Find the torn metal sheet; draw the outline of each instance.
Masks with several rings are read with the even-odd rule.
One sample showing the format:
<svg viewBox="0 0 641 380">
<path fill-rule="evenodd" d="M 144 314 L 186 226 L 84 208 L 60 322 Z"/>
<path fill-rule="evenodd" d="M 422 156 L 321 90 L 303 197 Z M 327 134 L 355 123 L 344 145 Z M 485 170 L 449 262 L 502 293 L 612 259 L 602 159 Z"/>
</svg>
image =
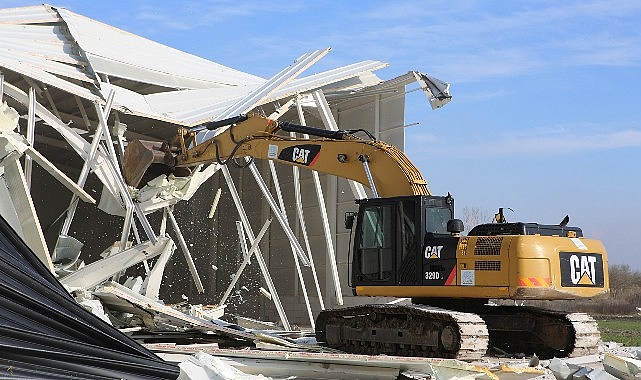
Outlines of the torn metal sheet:
<svg viewBox="0 0 641 380">
<path fill-rule="evenodd" d="M 433 375 L 435 379 L 468 379 L 481 378 L 498 380 L 498 376 L 491 372 L 488 368 L 467 363 L 452 359 L 439 359 L 412 357 L 355 355 L 351 354 L 285 351 L 271 351 L 191 348 L 187 346 L 181 346 L 158 344 L 149 344 L 145 346 L 156 352 L 177 353 L 203 352 L 213 356 L 230 359 L 241 364 L 236 368 L 241 368 L 245 373 L 273 376 L 294 375 L 313 378 L 325 378 L 330 374 L 338 376 L 341 372 L 351 377 L 336 377 L 341 379 L 346 378 L 354 379 L 354 371 L 360 371 L 360 376 L 371 375 L 362 378 L 376 378 L 377 373 L 396 377 L 381 377 L 395 379 L 401 371 L 414 371 L 426 373 Z"/>
<path fill-rule="evenodd" d="M 9 132 L 13 131 L 17 128 L 20 115 L 16 110 L 6 104 L 6 102 L 0 102 L 0 132 Z"/>
<path fill-rule="evenodd" d="M 430 76 L 415 71 L 410 73 L 412 73 L 423 91 L 426 95 L 431 105 L 432 109 L 436 109 L 442 107 L 450 101 L 452 97 L 449 92 L 450 84 L 442 81 Z"/>
<path fill-rule="evenodd" d="M 114 282 L 109 282 L 99 288 L 93 293 L 100 298 L 114 296 L 129 303 L 145 310 L 149 313 L 154 314 L 158 313 L 163 317 L 176 322 L 182 325 L 186 325 L 202 331 L 210 331 L 220 333 L 235 338 L 253 341 L 255 338 L 254 334 L 229 327 L 217 324 L 205 319 L 183 313 L 175 309 L 137 293 L 124 286 Z"/>
<path fill-rule="evenodd" d="M 0 297 L 0 368 L 0 372 L 13 378 L 82 378 L 175 379 L 179 373 L 177 366 L 163 361 L 151 352 L 86 310 L 78 304 L 4 220 L 0 217 Z"/>
<path fill-rule="evenodd" d="M 190 357 L 185 361 L 179 364 L 181 370 L 181 374 L 178 380 L 200 380 L 207 379 L 230 380 L 263 380 L 272 379 L 261 375 L 250 375 L 238 369 L 221 359 L 201 352 Z"/>
<path fill-rule="evenodd" d="M 170 88 L 197 88 L 235 86 L 251 83 L 261 83 L 262 78 L 236 70 L 135 35 L 78 14 L 63 8 L 55 8 L 82 50 L 84 51 L 96 72 L 149 83 L 153 83 Z M 156 59 L 162 55 L 163 59 Z"/>
<path fill-rule="evenodd" d="M 606 352 L 603 359 L 603 367 L 608 373 L 620 379 L 626 380 L 641 379 L 641 361 L 639 360 L 617 356 Z"/>
<path fill-rule="evenodd" d="M 53 273 L 54 269 L 50 254 L 30 193 L 22 168 L 19 161 L 19 155 L 15 150 L 4 157 L 1 165 L 4 170 L 4 174 L 3 178 L 16 213 L 23 236 L 22 237 L 46 267 Z"/>
<path fill-rule="evenodd" d="M 573 379 L 574 374 L 578 372 L 582 367 L 578 365 L 570 363 L 567 363 L 567 361 L 556 358 L 550 359 L 549 368 L 553 373 L 555 377 L 559 380 L 568 380 Z"/>
<path fill-rule="evenodd" d="M 130 267 L 162 254 L 165 251 L 174 250 L 175 246 L 172 239 L 168 237 L 162 237 L 154 244 L 149 241 L 138 245 L 87 265 L 70 274 L 62 279 L 61 282 L 70 289 L 90 289 L 102 283 L 111 277 L 124 270 Z"/>
<path fill-rule="evenodd" d="M 212 164 L 207 166 L 194 169 L 194 172 L 188 177 L 179 177 L 162 175 L 155 178 L 148 182 L 143 188 L 139 189 L 129 187 L 128 189 L 133 199 L 139 206 L 142 211 L 146 214 L 177 204 L 180 201 L 188 201 L 203 184 L 213 175 L 219 170 L 221 166 L 217 164 Z M 124 216 L 126 211 L 122 209 L 121 203 L 114 198 L 108 197 L 101 197 L 98 208 L 112 215 Z"/>
<path fill-rule="evenodd" d="M 54 266 L 55 272 L 58 276 L 63 277 L 73 272 L 79 268 L 79 260 L 83 243 L 73 237 L 65 235 L 59 235 L 52 257 L 52 261 Z"/>
</svg>

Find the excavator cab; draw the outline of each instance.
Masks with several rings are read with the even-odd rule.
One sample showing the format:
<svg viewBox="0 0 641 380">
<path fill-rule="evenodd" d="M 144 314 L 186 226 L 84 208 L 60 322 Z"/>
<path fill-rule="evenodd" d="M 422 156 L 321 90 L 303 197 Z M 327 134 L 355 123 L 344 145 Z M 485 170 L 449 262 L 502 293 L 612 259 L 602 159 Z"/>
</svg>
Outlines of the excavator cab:
<svg viewBox="0 0 641 380">
<path fill-rule="evenodd" d="M 462 221 L 453 219 L 454 204 L 452 196 L 427 196 L 419 195 L 388 198 L 379 198 L 359 200 L 359 211 L 356 217 L 356 227 L 353 251 L 352 286 L 421 285 L 426 280 L 423 268 L 423 259 L 425 255 L 440 258 L 442 248 L 446 246 L 455 250 L 458 239 L 454 236 L 462 231 Z M 455 256 L 449 259 L 444 256 L 440 264 L 443 273 L 456 266 Z M 445 276 L 433 272 L 432 276 L 440 278 Z M 351 214 L 346 216 L 346 221 L 355 217 Z"/>
</svg>

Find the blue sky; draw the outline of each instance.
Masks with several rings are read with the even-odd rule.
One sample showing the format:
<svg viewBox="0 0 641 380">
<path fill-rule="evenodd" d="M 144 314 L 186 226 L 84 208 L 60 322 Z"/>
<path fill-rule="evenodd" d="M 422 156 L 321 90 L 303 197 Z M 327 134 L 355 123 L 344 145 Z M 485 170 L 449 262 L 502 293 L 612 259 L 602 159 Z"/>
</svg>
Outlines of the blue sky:
<svg viewBox="0 0 641 380">
<path fill-rule="evenodd" d="M 582 227 L 585 235 L 603 241 L 614 264 L 627 264 L 641 271 L 641 246 L 638 242 L 641 204 L 641 2 L 637 0 L 525 1 L 318 1 L 311 2 L 269 1 L 117 1 L 103 2 L 62 0 L 53 4 L 148 38 L 246 72 L 268 78 L 290 64 L 298 55 L 330 46 L 333 51 L 312 68 L 310 73 L 369 59 L 385 61 L 391 66 L 376 73 L 385 80 L 415 69 L 451 83 L 452 103 L 433 112 L 420 92 L 408 96 L 406 123 L 420 123 L 407 129 L 406 151 L 428 180 L 434 193 L 455 195 L 458 210 L 476 207 L 491 216 L 498 207 L 511 207 L 507 220 L 556 224 L 568 213 L 572 224 Z M 2 7 L 33 5 L 38 3 L 4 0 Z"/>
</svg>

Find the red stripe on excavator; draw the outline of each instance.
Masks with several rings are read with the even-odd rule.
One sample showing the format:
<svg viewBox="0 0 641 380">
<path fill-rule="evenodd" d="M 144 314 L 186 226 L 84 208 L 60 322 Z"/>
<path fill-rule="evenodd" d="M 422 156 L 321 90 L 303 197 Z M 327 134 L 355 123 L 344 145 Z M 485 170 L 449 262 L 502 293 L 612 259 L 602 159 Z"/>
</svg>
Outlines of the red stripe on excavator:
<svg viewBox="0 0 641 380">
<path fill-rule="evenodd" d="M 319 151 L 310 163 L 309 166 L 313 166 L 319 157 L 320 153 L 320 151 Z"/>
<path fill-rule="evenodd" d="M 445 283 L 445 285 L 452 285 L 454 282 L 455 284 L 456 276 L 456 267 L 454 267 L 450 273 Z"/>
<path fill-rule="evenodd" d="M 551 279 L 549 278 L 539 278 L 532 277 L 528 278 L 523 278 L 519 279 L 519 286 L 530 287 L 547 287 L 551 286 Z"/>
</svg>

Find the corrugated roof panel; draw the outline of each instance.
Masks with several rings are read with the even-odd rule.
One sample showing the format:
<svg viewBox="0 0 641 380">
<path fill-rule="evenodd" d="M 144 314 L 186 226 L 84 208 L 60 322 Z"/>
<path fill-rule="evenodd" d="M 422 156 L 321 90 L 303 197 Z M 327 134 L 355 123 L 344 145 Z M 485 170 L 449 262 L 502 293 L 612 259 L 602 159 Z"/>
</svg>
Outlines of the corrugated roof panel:
<svg viewBox="0 0 641 380">
<path fill-rule="evenodd" d="M 5 22 L 0 22 L 0 55 L 6 63 L 5 67 L 29 77 L 43 81 L 52 78 L 52 83 L 44 82 L 62 89 L 72 89 L 72 93 L 88 95 L 86 90 L 75 88 L 73 84 L 45 74 L 47 73 L 66 78 L 97 84 L 96 78 L 86 68 L 88 64 L 78 53 L 79 48 L 63 27 L 63 20 L 47 5 L 37 7 L 16 8 L 0 11 L 0 19 Z"/>
<path fill-rule="evenodd" d="M 0 365 L 4 377 L 19 378 L 41 378 L 62 379 L 66 378 L 103 379 L 176 379 L 180 373 L 178 366 L 164 361 L 135 341 L 83 308 L 68 292 L 5 221 L 0 217 L 0 330 Z"/>
<path fill-rule="evenodd" d="M 238 96 L 233 96 L 229 93 L 230 96 L 219 97 L 204 104 L 201 102 L 193 103 L 180 110 L 163 112 L 164 115 L 170 116 L 186 126 L 191 126 L 218 119 L 218 116 L 228 108 L 246 96 L 246 93 Z M 155 103 L 153 108 L 158 109 L 159 103 Z"/>
<path fill-rule="evenodd" d="M 255 87 L 246 86 L 240 87 L 235 87 L 208 89 L 189 90 L 169 92 L 154 94 L 145 96 L 151 108 L 157 112 L 169 115 L 176 115 L 183 114 L 178 119 L 188 118 L 193 115 L 184 114 L 185 110 L 196 110 L 229 99 L 239 98 L 245 96 L 257 88 Z"/>
<path fill-rule="evenodd" d="M 114 100 L 114 108 L 128 114 L 164 121 L 184 126 L 193 125 L 191 121 L 207 119 L 214 115 L 218 115 L 238 100 L 243 98 L 247 93 L 251 92 L 251 88 L 243 87 L 237 87 L 175 91 L 148 95 L 141 95 L 133 91 L 111 84 L 102 83 L 102 91 L 104 98 L 112 88 L 116 93 Z"/>
<path fill-rule="evenodd" d="M 20 62 L 15 59 L 15 55 L 7 55 L 0 51 L 0 66 L 47 84 L 91 101 L 101 100 L 101 98 L 88 89 L 82 87 L 51 74 L 37 67 L 24 62 Z"/>
<path fill-rule="evenodd" d="M 16 24 L 37 23 L 54 23 L 61 20 L 56 13 L 52 11 L 48 5 L 38 5 L 40 6 L 35 6 L 16 8 L 12 8 L 0 9 L 0 24 L 11 24 L 18 23 Z"/>
<path fill-rule="evenodd" d="M 220 114 L 225 110 L 224 105 L 229 106 L 256 89 L 248 86 L 244 88 L 179 91 L 159 94 L 146 95 L 149 105 L 159 113 L 163 113 L 188 125 L 196 125 L 218 119 Z M 262 104 L 291 96 L 295 94 L 314 90 L 326 86 L 339 83 L 351 78 L 367 78 L 367 80 L 350 81 L 348 85 L 353 87 L 357 82 L 366 85 L 372 85 L 382 81 L 372 74 L 370 70 L 375 70 L 386 66 L 388 64 L 378 61 L 364 61 L 295 80 L 291 83 L 278 90 L 271 96 L 262 102 Z"/>
<path fill-rule="evenodd" d="M 186 125 L 185 123 L 166 116 L 152 109 L 149 105 L 145 96 L 119 86 L 103 82 L 101 90 L 104 98 L 107 98 L 108 94 L 113 89 L 115 93 L 113 108 L 118 110 L 124 113 L 152 119 L 162 121 L 164 121 L 181 125 Z"/>
<path fill-rule="evenodd" d="M 388 64 L 383 62 L 370 60 L 357 63 L 316 74 L 306 77 L 294 80 L 283 88 L 275 92 L 273 96 L 268 98 L 265 102 L 272 101 L 293 95 L 297 93 L 301 93 L 311 91 L 318 88 L 350 78 L 388 66 Z"/>
<path fill-rule="evenodd" d="M 0 49 L 5 48 L 14 51 L 22 51 L 30 54 L 44 57 L 56 61 L 79 65 L 83 65 L 88 64 L 77 53 L 78 49 L 76 44 L 66 38 L 61 30 L 60 26 L 48 25 L 0 25 L 0 30 L 2 33 L 2 38 L 0 41 Z"/>
<path fill-rule="evenodd" d="M 135 115 L 160 119 L 182 125 L 196 125 L 218 119 L 219 115 L 232 105 L 256 89 L 256 87 L 247 86 L 243 87 L 236 87 L 174 91 L 141 96 L 130 92 L 126 95 L 124 89 L 117 89 L 116 103 L 126 105 L 127 112 Z M 264 103 L 287 97 L 299 92 L 311 91 L 315 89 L 334 84 L 345 83 L 338 88 L 372 85 L 382 81 L 369 71 L 386 66 L 386 64 L 378 61 L 365 61 L 343 67 L 316 74 L 297 80 L 278 91 Z M 103 83 L 103 97 L 108 92 L 110 87 L 106 87 Z"/>
<path fill-rule="evenodd" d="M 62 8 L 56 8 L 60 15 L 65 21 L 72 35 L 86 54 L 95 71 L 119 77 L 172 88 L 200 88 L 233 86 L 265 82 L 262 78 L 236 70 L 166 46 L 74 13 Z"/>
<path fill-rule="evenodd" d="M 183 125 L 195 125 L 217 119 L 222 112 L 266 83 L 263 79 L 157 43 L 63 9 L 41 6 L 0 10 L 0 34 L 4 37 L 0 44 L 0 65 L 42 82 L 87 99 L 97 99 L 96 93 L 63 79 L 70 78 L 102 87 L 103 98 L 110 89 L 114 88 L 117 94 L 115 107 L 124 112 Z M 362 84 L 372 85 L 381 79 L 370 73 L 387 65 L 378 61 L 364 61 L 295 80 L 261 101 L 262 104 L 328 86 L 333 89 Z M 184 90 L 147 95 L 142 95 L 122 87 L 105 85 L 92 75 L 96 72 L 131 80 L 138 83 L 156 85 Z M 29 20 L 40 20 L 46 24 L 31 25 Z"/>
<path fill-rule="evenodd" d="M 0 48 L 0 56 L 2 56 L 9 60 L 13 59 L 17 64 L 26 64 L 41 71 L 47 72 L 53 74 L 75 79 L 86 82 L 93 83 L 93 78 L 87 76 L 86 72 L 75 66 L 50 60 L 30 54 L 22 52 L 10 51 L 4 51 Z"/>
</svg>

